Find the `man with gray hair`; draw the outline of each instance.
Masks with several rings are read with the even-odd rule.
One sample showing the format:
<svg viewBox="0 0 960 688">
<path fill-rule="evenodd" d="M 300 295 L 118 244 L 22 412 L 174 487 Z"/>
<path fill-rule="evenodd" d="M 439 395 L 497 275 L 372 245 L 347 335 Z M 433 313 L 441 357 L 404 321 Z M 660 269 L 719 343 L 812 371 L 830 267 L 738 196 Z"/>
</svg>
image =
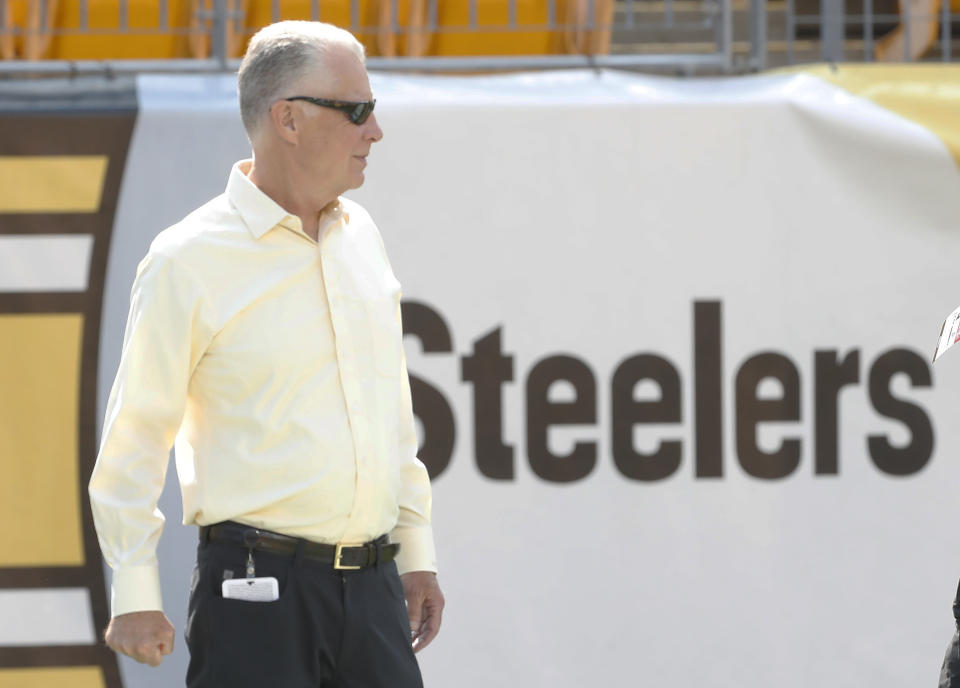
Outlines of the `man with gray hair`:
<svg viewBox="0 0 960 688">
<path fill-rule="evenodd" d="M 175 445 L 186 522 L 201 527 L 185 637 L 191 654 L 188 687 L 280 687 L 407 688 L 423 685 L 415 657 L 438 633 L 444 601 L 437 582 L 428 475 L 419 459 L 400 321 L 400 290 L 375 225 L 364 209 L 340 195 L 362 184 L 370 147 L 381 138 L 361 45 L 346 31 L 315 22 L 282 22 L 263 29 L 251 41 L 239 73 L 240 112 L 255 155 L 233 166 L 225 192 L 157 236 L 137 271 L 120 365 L 108 404 L 100 451 L 89 488 L 101 548 L 113 571 L 112 616 L 105 638 L 112 649 L 155 666 L 172 651 L 174 631 L 162 610 L 156 552 L 164 518 L 157 508 L 171 443 Z"/>
</svg>

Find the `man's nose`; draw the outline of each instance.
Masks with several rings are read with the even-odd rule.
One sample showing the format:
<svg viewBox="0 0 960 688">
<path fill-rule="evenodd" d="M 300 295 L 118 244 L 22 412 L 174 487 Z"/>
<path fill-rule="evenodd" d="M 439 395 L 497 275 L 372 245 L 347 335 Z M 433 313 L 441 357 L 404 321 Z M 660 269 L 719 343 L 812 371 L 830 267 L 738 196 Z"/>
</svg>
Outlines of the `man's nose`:
<svg viewBox="0 0 960 688">
<path fill-rule="evenodd" d="M 366 123 L 365 122 L 366 127 L 365 138 L 373 142 L 380 141 L 383 137 L 383 132 L 378 123 L 375 114 L 371 113 Z"/>
</svg>

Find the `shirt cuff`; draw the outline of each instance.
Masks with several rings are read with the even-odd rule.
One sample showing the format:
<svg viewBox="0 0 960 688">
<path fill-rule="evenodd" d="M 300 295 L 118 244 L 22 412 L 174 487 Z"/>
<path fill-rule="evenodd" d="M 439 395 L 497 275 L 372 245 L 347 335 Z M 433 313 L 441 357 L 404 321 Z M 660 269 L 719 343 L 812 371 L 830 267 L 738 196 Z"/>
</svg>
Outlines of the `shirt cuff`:
<svg viewBox="0 0 960 688">
<path fill-rule="evenodd" d="M 113 617 L 129 613 L 141 611 L 162 611 L 162 599 L 158 566 L 154 565 L 144 565 L 117 569 L 113 571 L 111 608 Z"/>
<path fill-rule="evenodd" d="M 397 527 L 390 533 L 391 542 L 400 543 L 400 549 L 395 560 L 400 574 L 415 571 L 426 571 L 437 573 L 436 554 L 432 531 L 429 527 Z"/>
</svg>

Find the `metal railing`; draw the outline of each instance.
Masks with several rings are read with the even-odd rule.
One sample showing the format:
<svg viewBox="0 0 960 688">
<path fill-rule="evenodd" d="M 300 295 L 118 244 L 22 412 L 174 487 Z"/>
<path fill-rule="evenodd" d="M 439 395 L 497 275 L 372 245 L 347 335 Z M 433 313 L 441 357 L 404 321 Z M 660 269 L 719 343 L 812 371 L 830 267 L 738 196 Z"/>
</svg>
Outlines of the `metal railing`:
<svg viewBox="0 0 960 688">
<path fill-rule="evenodd" d="M 781 66 L 817 62 L 953 62 L 960 46 L 960 16 L 952 13 L 949 0 L 942 0 L 939 9 L 933 0 L 810 0 L 775 0 L 766 4 L 763 19 L 752 15 L 751 21 L 763 21 L 763 34 L 751 48 L 754 52 L 765 56 L 763 66 Z"/>
<path fill-rule="evenodd" d="M 960 27 L 951 11 L 950 0 L 943 0 L 938 11 L 933 0 L 904 1 L 908 8 L 901 12 L 878 11 L 873 0 L 862 0 L 860 11 L 847 13 L 846 0 L 822 0 L 820 12 L 797 16 L 794 25 L 801 30 L 805 28 L 815 30 L 819 26 L 822 38 L 820 57 L 826 61 L 837 62 L 856 59 L 864 61 L 914 61 L 925 58 L 949 63 L 953 58 L 953 29 Z M 885 35 L 879 35 L 878 26 L 887 30 Z"/>
<path fill-rule="evenodd" d="M 899 0 L 913 11 L 901 11 L 896 0 L 503 0 L 501 22 L 489 22 L 490 4 L 475 0 L 411 0 L 411 15 L 400 17 L 397 0 L 303 0 L 310 12 L 295 18 L 321 19 L 334 3 L 349 21 L 338 21 L 373 45 L 368 62 L 370 69 L 401 71 L 482 71 L 582 67 L 612 67 L 661 72 L 700 73 L 736 73 L 807 62 L 953 60 L 960 37 L 960 25 L 946 0 Z M 52 15 L 56 0 L 19 0 L 33 9 L 32 24 L 11 15 L 12 0 L 0 0 L 0 58 L 0 77 L 139 72 L 225 72 L 237 69 L 243 42 L 256 27 L 250 25 L 248 11 L 259 0 L 156 0 L 156 21 L 149 27 L 133 26 L 131 0 L 66 0 L 76 12 L 74 24 L 66 26 Z M 49 43 L 78 36 L 108 40 L 113 37 L 172 35 L 191 42 L 191 54 L 161 59 L 86 59 L 45 55 L 12 56 L 15 48 L 41 39 Z M 449 48 L 457 36 L 482 37 L 495 47 L 507 37 L 538 36 L 539 46 L 529 54 L 517 54 L 516 43 L 500 54 L 459 54 Z M 260 19 L 286 19 L 277 0 L 260 0 Z M 104 4 L 110 4 L 117 16 L 108 28 L 90 21 L 94 7 L 102 14 Z M 188 7 L 187 22 L 172 23 L 169 12 L 173 6 Z M 378 2 L 378 23 L 370 26 L 367 2 Z M 536 22 L 528 19 L 535 4 L 538 13 Z M 444 41 L 447 49 L 434 49 Z M 406 50 L 394 49 L 405 42 Z"/>
<path fill-rule="evenodd" d="M 398 2 L 390 0 L 390 10 L 375 27 L 361 23 L 361 0 L 340 0 L 349 3 L 349 23 L 339 22 L 356 34 L 376 37 L 393 36 L 410 43 L 441 39 L 445 36 L 470 34 L 502 38 L 511 35 L 551 35 L 553 43 L 586 42 L 586 46 L 534 50 L 535 54 L 470 55 L 430 54 L 429 49 L 387 56 L 373 52 L 367 62 L 371 70 L 476 71 L 570 67 L 609 67 L 730 71 L 732 66 L 733 31 L 732 0 L 701 0 L 697 28 L 703 32 L 696 52 L 631 52 L 609 51 L 609 35 L 620 28 L 636 31 L 648 29 L 681 31 L 690 28 L 673 20 L 671 9 L 674 0 L 667 0 L 659 20 L 642 11 L 651 5 L 650 0 L 627 0 L 615 22 L 600 16 L 605 9 L 611 15 L 616 0 L 539 0 L 540 22 L 521 21 L 521 0 L 505 0 L 506 20 L 499 23 L 480 20 L 479 0 L 418 0 L 421 11 L 418 21 L 398 16 Z M 187 58 L 118 60 L 62 59 L 0 59 L 0 75 L 77 74 L 91 72 L 199 72 L 235 70 L 240 62 L 229 48 L 232 36 L 248 33 L 241 0 L 218 0 L 191 3 L 191 22 L 189 26 L 171 26 L 167 14 L 169 7 L 167 0 L 157 1 L 157 20 L 153 29 L 130 28 L 130 0 L 118 0 L 116 25 L 110 29 L 92 28 L 89 19 L 92 0 L 78 0 L 79 26 L 66 29 L 50 20 L 48 0 L 32 0 L 40 9 L 32 27 L 12 26 L 7 8 L 12 0 L 0 0 L 0 39 L 24 41 L 42 32 L 47 38 L 82 35 L 108 37 L 127 35 L 178 34 L 208 40 L 209 54 Z M 448 2 L 466 3 L 467 21 L 458 23 L 444 17 Z M 311 0 L 308 18 L 322 19 L 325 0 Z M 270 17 L 273 21 L 290 17 L 280 12 L 280 2 L 272 0 Z M 602 49 L 591 49 L 591 38 L 599 35 Z"/>
</svg>

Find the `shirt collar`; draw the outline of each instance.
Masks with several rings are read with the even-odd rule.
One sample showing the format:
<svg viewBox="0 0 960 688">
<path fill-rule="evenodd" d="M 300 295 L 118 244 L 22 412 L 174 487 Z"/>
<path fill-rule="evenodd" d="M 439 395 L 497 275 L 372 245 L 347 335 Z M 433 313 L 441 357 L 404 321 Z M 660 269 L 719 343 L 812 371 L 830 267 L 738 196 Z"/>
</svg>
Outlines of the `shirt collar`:
<svg viewBox="0 0 960 688">
<path fill-rule="evenodd" d="M 235 163 L 231 171 L 227 184 L 226 193 L 231 203 L 236 209 L 253 236 L 258 239 L 270 230 L 287 219 L 291 215 L 257 187 L 247 176 L 252 164 L 252 160 L 248 159 Z"/>
<path fill-rule="evenodd" d="M 255 239 L 259 239 L 269 231 L 278 225 L 302 234 L 300 219 L 284 209 L 254 184 L 247 176 L 252 165 L 251 158 L 235 163 L 230 173 L 226 189 L 226 193 L 230 202 L 234 206 Z M 321 216 L 321 235 L 324 229 L 342 218 L 345 222 L 349 222 L 349 217 L 344 210 L 342 200 L 337 198 L 323 209 Z"/>
</svg>

